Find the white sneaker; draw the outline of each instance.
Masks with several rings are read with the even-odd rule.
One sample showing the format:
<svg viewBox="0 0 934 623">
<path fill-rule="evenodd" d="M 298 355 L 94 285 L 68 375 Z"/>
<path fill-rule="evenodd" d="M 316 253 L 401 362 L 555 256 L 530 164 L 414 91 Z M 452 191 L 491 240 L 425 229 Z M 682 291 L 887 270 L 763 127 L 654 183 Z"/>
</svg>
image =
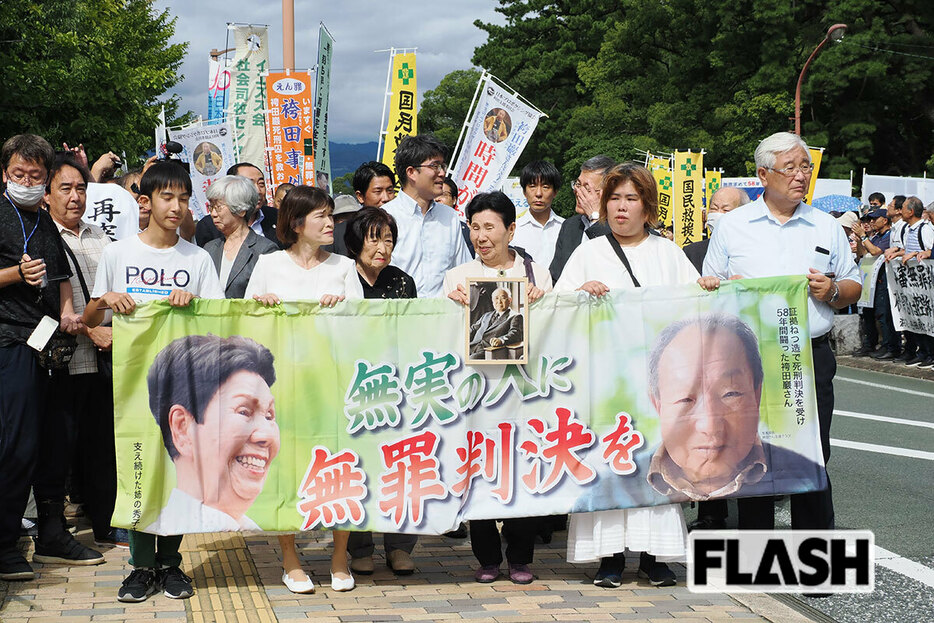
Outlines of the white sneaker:
<svg viewBox="0 0 934 623">
<path fill-rule="evenodd" d="M 303 581 L 299 581 L 293 580 L 284 570 L 282 580 L 285 585 L 292 593 L 303 594 L 307 594 L 314 593 L 315 589 L 313 581 L 309 578 Z"/>
<path fill-rule="evenodd" d="M 331 588 L 336 591 L 343 592 L 352 590 L 355 586 L 355 581 L 351 572 L 347 579 L 339 579 L 331 572 Z"/>
</svg>

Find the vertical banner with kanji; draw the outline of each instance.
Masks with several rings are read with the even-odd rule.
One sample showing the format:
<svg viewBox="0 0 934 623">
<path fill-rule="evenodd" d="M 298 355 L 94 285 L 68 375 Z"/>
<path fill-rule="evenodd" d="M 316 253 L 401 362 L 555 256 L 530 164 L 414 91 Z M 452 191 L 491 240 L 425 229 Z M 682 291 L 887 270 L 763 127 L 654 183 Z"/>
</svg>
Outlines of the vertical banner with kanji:
<svg viewBox="0 0 934 623">
<path fill-rule="evenodd" d="M 304 530 L 323 528 L 438 534 L 465 520 L 532 516 L 656 505 L 711 498 L 783 495 L 825 489 L 807 312 L 807 279 L 801 275 L 726 281 L 712 294 L 690 285 L 615 290 L 595 304 L 587 293 L 547 294 L 529 309 L 528 364 L 470 366 L 465 362 L 466 309 L 446 299 L 347 300 L 330 309 L 306 300 L 268 309 L 252 300 L 197 300 L 182 310 L 162 300 L 139 305 L 133 314 L 114 318 L 114 385 L 118 496 L 112 524 L 163 535 L 230 530 Z M 716 431 L 717 446 L 695 461 L 702 428 L 719 407 L 699 405 L 686 413 L 670 379 L 687 374 L 716 386 L 738 385 L 749 390 L 730 393 L 730 422 Z M 728 369 L 716 363 L 731 356 Z"/>
<path fill-rule="evenodd" d="M 310 72 L 305 71 L 295 72 L 271 72 L 266 77 L 268 124 L 267 142 L 269 146 L 270 180 L 266 188 L 274 189 L 284 183 L 314 185 L 314 158 L 305 154 L 305 139 L 312 139 L 313 109 Z"/>
<path fill-rule="evenodd" d="M 170 139 L 182 145 L 181 159 L 189 163 L 193 190 L 189 203 L 189 208 L 196 222 L 207 215 L 209 210 L 206 195 L 207 188 L 217 179 L 225 175 L 228 168 L 236 162 L 229 123 L 218 123 L 213 125 L 199 125 L 177 130 L 169 130 Z"/>
<path fill-rule="evenodd" d="M 809 147 L 808 149 L 811 160 L 814 166 L 810 179 L 806 196 L 804 200 L 806 204 L 810 204 L 813 197 L 824 149 L 823 147 Z"/>
<path fill-rule="evenodd" d="M 413 136 L 417 134 L 417 93 L 416 70 L 416 53 L 408 53 L 394 54 L 391 71 L 391 91 L 389 115 L 387 125 L 384 132 L 381 161 L 394 171 L 394 155 L 399 142 L 406 136 Z"/>
<path fill-rule="evenodd" d="M 721 187 L 722 173 L 720 169 L 705 169 L 704 173 L 705 189 L 705 201 L 704 205 L 706 210 L 710 209 L 712 196 Z"/>
<path fill-rule="evenodd" d="M 888 291 L 895 330 L 923 334 L 934 337 L 934 260 L 919 260 L 913 258 L 904 264 L 900 259 L 884 263 L 887 274 Z"/>
<path fill-rule="evenodd" d="M 314 142 L 313 169 L 316 169 L 314 185 L 326 189 L 330 195 L 332 183 L 329 152 L 328 133 L 328 116 L 330 75 L 332 59 L 333 39 L 325 26 L 322 22 L 319 26 L 318 39 L 318 62 L 316 78 L 314 117 Z"/>
<path fill-rule="evenodd" d="M 231 72 L 231 92 L 227 98 L 227 108 L 228 119 L 235 134 L 234 142 L 238 151 L 238 161 L 251 163 L 262 170 L 266 171 L 265 147 L 265 116 L 266 100 L 264 75 L 268 70 L 269 59 L 268 52 L 268 35 L 266 26 L 232 25 L 228 27 L 233 31 L 236 52 Z"/>
<path fill-rule="evenodd" d="M 211 56 L 209 63 L 208 100 L 208 123 L 212 124 L 222 121 L 225 115 L 224 109 L 229 95 L 231 80 L 231 71 L 223 64 L 227 61 L 219 61 Z"/>
<path fill-rule="evenodd" d="M 675 243 L 682 247 L 701 240 L 703 228 L 702 207 L 704 185 L 702 173 L 703 169 L 703 152 L 675 151 L 672 174 L 673 182 L 673 230 Z"/>
<path fill-rule="evenodd" d="M 658 219 L 660 224 L 665 227 L 672 227 L 672 179 L 670 165 L 670 158 L 653 156 L 648 159 L 648 167 L 652 174 L 655 180 L 658 194 Z"/>
<path fill-rule="evenodd" d="M 465 207 L 476 194 L 499 189 L 513 168 L 537 125 L 540 115 L 538 110 L 522 101 L 518 95 L 494 82 L 488 74 L 481 87 L 481 92 L 455 164 L 451 170 L 453 178 L 458 187 L 458 196 L 455 208 L 463 218 Z"/>
</svg>

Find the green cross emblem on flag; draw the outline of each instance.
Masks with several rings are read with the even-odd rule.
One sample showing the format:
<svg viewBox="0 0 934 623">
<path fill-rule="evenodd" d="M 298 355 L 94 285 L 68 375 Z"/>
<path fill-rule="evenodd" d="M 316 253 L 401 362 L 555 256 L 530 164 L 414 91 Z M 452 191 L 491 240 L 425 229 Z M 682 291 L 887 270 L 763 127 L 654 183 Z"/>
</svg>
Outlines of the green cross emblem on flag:
<svg viewBox="0 0 934 623">
<path fill-rule="evenodd" d="M 685 172 L 686 176 L 690 177 L 697 169 L 696 164 L 693 164 L 691 158 L 686 158 L 685 163 L 680 166 L 681 170 Z"/>
<path fill-rule="evenodd" d="M 402 64 L 401 68 L 397 72 L 398 79 L 402 80 L 403 85 L 408 85 L 410 80 L 414 77 L 415 73 L 414 70 L 410 69 L 407 62 Z"/>
<path fill-rule="evenodd" d="M 716 180 L 712 179 L 708 182 L 708 192 L 712 193 L 719 188 L 719 185 Z"/>
<path fill-rule="evenodd" d="M 666 175 L 659 180 L 662 190 L 666 191 L 670 191 L 672 186 L 672 181 L 670 175 Z"/>
</svg>

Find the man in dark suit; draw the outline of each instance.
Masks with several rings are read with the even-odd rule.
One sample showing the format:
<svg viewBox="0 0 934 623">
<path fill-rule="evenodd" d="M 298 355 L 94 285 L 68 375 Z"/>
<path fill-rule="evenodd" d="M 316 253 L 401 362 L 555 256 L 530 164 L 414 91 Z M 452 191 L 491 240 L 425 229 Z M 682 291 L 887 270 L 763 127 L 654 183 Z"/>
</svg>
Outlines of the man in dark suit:
<svg viewBox="0 0 934 623">
<path fill-rule="evenodd" d="M 744 191 L 735 187 L 720 187 L 711 197 L 710 204 L 707 208 L 707 225 L 711 236 L 716 222 L 722 215 L 750 202 L 748 194 Z M 703 264 L 709 244 L 710 238 L 705 239 L 688 245 L 682 249 L 699 273 L 703 271 Z"/>
<path fill-rule="evenodd" d="M 472 358 L 484 358 L 484 349 L 488 347 L 500 347 L 511 344 L 521 343 L 524 337 L 522 316 L 511 310 L 512 297 L 506 288 L 497 288 L 492 295 L 494 310 L 483 314 L 480 319 L 471 326 L 470 354 Z"/>
<path fill-rule="evenodd" d="M 615 164 L 612 158 L 604 155 L 597 155 L 582 163 L 580 175 L 571 185 L 576 199 L 575 214 L 563 222 L 557 238 L 554 255 L 549 268 L 554 282 L 558 280 L 567 261 L 586 236 L 590 239 L 609 233 L 609 227 L 597 221 L 604 174 Z"/>
<path fill-rule="evenodd" d="M 281 244 L 276 235 L 276 224 L 278 216 L 278 210 L 266 204 L 266 186 L 263 172 L 253 164 L 243 162 L 235 164 L 228 169 L 226 174 L 244 177 L 252 181 L 259 195 L 258 208 L 254 219 L 249 225 L 253 231 L 264 236 L 281 248 Z M 211 216 L 207 215 L 198 221 L 195 232 L 195 240 L 198 246 L 202 248 L 211 240 L 223 237 L 213 222 Z"/>
</svg>

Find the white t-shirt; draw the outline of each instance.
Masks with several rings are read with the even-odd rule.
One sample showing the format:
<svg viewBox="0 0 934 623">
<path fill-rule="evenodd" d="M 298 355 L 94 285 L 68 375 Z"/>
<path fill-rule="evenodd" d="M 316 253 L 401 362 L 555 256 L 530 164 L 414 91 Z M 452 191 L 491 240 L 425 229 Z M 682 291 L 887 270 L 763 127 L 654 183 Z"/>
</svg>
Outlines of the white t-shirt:
<svg viewBox="0 0 934 623">
<path fill-rule="evenodd" d="M 364 299 L 363 291 L 353 260 L 332 252 L 325 261 L 310 269 L 303 268 L 295 263 L 285 250 L 268 254 L 260 255 L 254 268 L 245 292 L 244 298 L 249 299 L 255 295 L 274 294 L 280 299 L 286 301 L 310 300 L 316 302 L 325 295 L 342 295 L 349 299 Z"/>
<path fill-rule="evenodd" d="M 101 256 L 92 293 L 92 298 L 99 298 L 108 292 L 127 292 L 138 303 L 167 298 L 173 289 L 182 289 L 202 298 L 213 299 L 224 299 L 225 295 L 212 260 L 206 251 L 180 238 L 172 248 L 156 249 L 141 241 L 138 234 L 107 246 Z"/>
<path fill-rule="evenodd" d="M 554 289 L 558 292 L 568 292 L 576 290 L 589 281 L 600 281 L 610 289 L 630 289 L 634 287 L 629 274 L 606 237 L 599 236 L 583 242 L 571 255 Z M 650 235 L 636 247 L 624 247 L 623 250 L 637 279 L 641 286 L 652 286 L 694 283 L 700 276 L 683 251 L 674 243 L 660 236 Z"/>
<path fill-rule="evenodd" d="M 82 219 L 87 222 L 95 224 L 102 228 L 113 241 L 121 240 L 135 236 L 139 231 L 139 206 L 133 195 L 122 187 L 114 183 L 89 183 L 87 187 L 86 209 Z"/>
</svg>

